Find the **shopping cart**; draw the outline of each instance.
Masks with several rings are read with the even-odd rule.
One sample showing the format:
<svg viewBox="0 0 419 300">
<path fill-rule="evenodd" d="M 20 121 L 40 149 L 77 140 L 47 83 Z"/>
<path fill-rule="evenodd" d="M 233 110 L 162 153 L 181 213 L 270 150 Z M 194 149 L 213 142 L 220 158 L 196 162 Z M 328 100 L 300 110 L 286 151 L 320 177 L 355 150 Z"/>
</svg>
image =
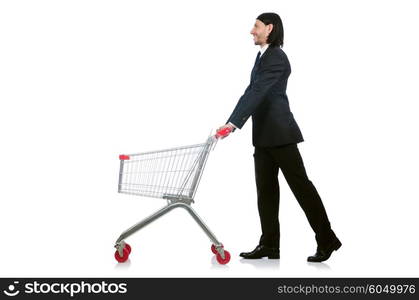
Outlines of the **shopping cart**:
<svg viewBox="0 0 419 300">
<path fill-rule="evenodd" d="M 230 253 L 223 248 L 223 244 L 219 242 L 215 236 L 204 222 L 192 208 L 191 205 L 194 201 L 194 197 L 210 151 L 214 148 L 219 138 L 226 136 L 230 133 L 230 129 L 226 128 L 219 131 L 214 135 L 210 136 L 205 143 L 182 147 L 150 152 L 126 155 L 120 155 L 120 167 L 118 192 L 122 193 L 149 197 L 167 199 L 167 205 L 125 231 L 120 235 L 115 244 L 115 259 L 121 263 L 127 260 L 131 252 L 131 246 L 124 241 L 128 237 L 173 209 L 179 207 L 186 209 L 206 234 L 212 242 L 211 250 L 216 256 L 216 260 L 221 264 L 227 264 L 230 259 Z"/>
</svg>

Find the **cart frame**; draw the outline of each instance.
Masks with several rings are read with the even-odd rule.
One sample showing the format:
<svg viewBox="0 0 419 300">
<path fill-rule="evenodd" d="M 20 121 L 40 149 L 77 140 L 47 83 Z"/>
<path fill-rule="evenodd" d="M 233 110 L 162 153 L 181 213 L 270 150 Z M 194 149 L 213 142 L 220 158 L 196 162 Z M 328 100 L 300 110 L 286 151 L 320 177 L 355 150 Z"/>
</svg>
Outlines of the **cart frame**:
<svg viewBox="0 0 419 300">
<path fill-rule="evenodd" d="M 209 137 L 205 143 L 188 146 L 128 155 L 120 155 L 120 168 L 118 190 L 119 193 L 123 193 L 151 197 L 166 199 L 167 205 L 158 210 L 141 221 L 132 226 L 123 232 L 116 241 L 114 247 L 116 248 L 115 257 L 119 262 L 125 262 L 130 253 L 131 248 L 124 240 L 140 230 L 166 214 L 176 208 L 184 208 L 192 217 L 208 237 L 212 243 L 212 252 L 217 255 L 217 261 L 222 264 L 227 263 L 230 259 L 230 255 L 228 251 L 224 250 L 223 245 L 191 206 L 194 201 L 195 194 L 201 178 L 210 151 L 214 149 L 219 137 L 228 135 L 230 131 L 225 131 Z M 142 174 L 129 177 L 126 172 L 127 168 L 127 163 L 133 158 L 150 157 L 155 160 L 164 159 L 166 154 L 172 154 L 175 153 L 180 153 L 179 157 L 183 154 L 187 153 L 193 157 L 193 163 L 190 160 L 189 169 L 178 171 L 170 171 L 182 178 L 177 187 L 170 187 L 171 194 L 167 192 L 169 187 L 165 187 L 155 184 L 155 179 L 149 174 L 146 175 Z M 169 173 L 170 164 L 164 164 L 165 169 L 156 175 L 162 175 L 164 171 Z M 148 182 L 147 189 L 141 189 L 145 186 L 138 183 L 147 180 L 153 183 L 153 185 Z M 200 150 L 196 152 L 184 152 L 191 149 Z M 155 167 L 157 162 L 153 162 L 150 167 Z M 133 162 L 140 164 L 141 161 Z M 124 249 L 130 248 L 128 252 Z M 179 175 L 174 173 L 179 171 Z M 127 178 L 131 178 L 131 183 Z M 172 192 L 177 190 L 177 194 Z M 141 164 L 148 164 L 144 162 Z"/>
</svg>

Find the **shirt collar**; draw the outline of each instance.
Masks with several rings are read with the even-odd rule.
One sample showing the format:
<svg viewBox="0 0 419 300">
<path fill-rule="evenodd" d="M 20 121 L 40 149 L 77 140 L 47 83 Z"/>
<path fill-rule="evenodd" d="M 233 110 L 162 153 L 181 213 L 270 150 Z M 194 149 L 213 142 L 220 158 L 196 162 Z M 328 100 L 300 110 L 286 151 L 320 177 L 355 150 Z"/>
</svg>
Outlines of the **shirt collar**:
<svg viewBox="0 0 419 300">
<path fill-rule="evenodd" d="M 269 46 L 271 44 L 265 44 L 260 50 L 261 55 L 259 56 L 262 56 Z"/>
</svg>

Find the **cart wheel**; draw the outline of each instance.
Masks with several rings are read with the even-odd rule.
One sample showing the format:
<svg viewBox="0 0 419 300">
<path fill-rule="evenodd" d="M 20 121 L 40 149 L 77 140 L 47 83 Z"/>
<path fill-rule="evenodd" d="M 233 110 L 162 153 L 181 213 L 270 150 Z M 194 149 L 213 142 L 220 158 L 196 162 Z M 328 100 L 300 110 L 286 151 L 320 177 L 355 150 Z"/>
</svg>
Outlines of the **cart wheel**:
<svg viewBox="0 0 419 300">
<path fill-rule="evenodd" d="M 130 245 L 126 243 L 124 249 L 127 249 L 128 250 L 128 254 L 132 253 L 131 252 L 131 246 Z"/>
<path fill-rule="evenodd" d="M 218 253 L 216 249 L 214 244 L 212 244 L 211 249 L 211 251 L 215 254 L 217 254 Z M 223 245 L 222 246 L 223 248 Z"/>
<path fill-rule="evenodd" d="M 225 250 L 224 249 L 225 258 L 223 259 L 219 253 L 216 254 L 216 258 L 218 262 L 218 263 L 223 265 L 228 263 L 230 260 L 231 256 L 229 252 Z"/>
<path fill-rule="evenodd" d="M 125 248 L 123 249 L 123 253 L 122 258 L 119 254 L 118 250 L 115 251 L 115 255 L 114 255 L 116 260 L 120 263 L 122 263 L 126 261 L 127 261 L 127 260 L 129 256 L 129 252 L 127 248 Z"/>
</svg>

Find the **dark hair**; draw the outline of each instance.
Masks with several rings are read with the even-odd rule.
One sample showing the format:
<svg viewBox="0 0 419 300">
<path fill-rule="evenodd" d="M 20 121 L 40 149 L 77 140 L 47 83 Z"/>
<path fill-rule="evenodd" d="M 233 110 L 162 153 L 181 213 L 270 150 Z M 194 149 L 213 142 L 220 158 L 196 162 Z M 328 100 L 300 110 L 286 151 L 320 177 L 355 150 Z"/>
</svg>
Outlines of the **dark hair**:
<svg viewBox="0 0 419 300">
<path fill-rule="evenodd" d="M 277 47 L 278 46 L 282 47 L 283 45 L 284 34 L 282 21 L 279 15 L 275 13 L 263 13 L 256 18 L 266 25 L 272 24 L 273 28 L 271 32 L 268 37 L 267 42 L 268 43 L 273 46 Z"/>
</svg>

